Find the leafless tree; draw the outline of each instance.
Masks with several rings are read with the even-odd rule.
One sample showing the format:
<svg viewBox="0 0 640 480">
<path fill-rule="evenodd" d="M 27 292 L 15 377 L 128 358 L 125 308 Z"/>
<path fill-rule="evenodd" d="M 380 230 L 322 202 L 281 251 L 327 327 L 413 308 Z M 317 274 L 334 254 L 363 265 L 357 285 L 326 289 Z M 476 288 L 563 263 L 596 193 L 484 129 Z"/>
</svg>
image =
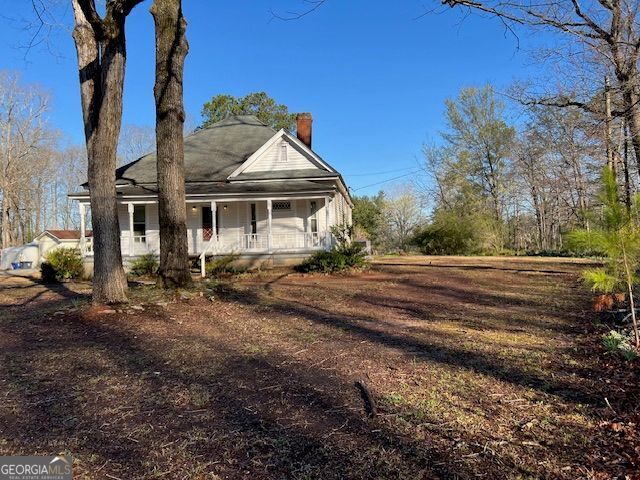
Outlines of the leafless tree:
<svg viewBox="0 0 640 480">
<path fill-rule="evenodd" d="M 49 125 L 47 118 L 50 95 L 42 91 L 37 85 L 23 84 L 15 73 L 0 72 L 0 179 L 0 202 L 3 221 L 1 225 L 3 247 L 30 242 L 36 234 L 47 228 L 68 228 L 77 227 L 77 220 L 73 206 L 67 195 L 86 180 L 86 155 L 83 148 L 75 147 L 61 147 L 61 134 Z"/>
<path fill-rule="evenodd" d="M 402 249 L 406 249 L 410 242 L 411 238 L 417 227 L 421 224 L 424 219 L 422 203 L 412 184 L 400 184 L 392 187 L 387 191 L 385 191 L 385 199 L 383 203 L 383 216 L 387 222 L 387 243 L 391 246 Z"/>
<path fill-rule="evenodd" d="M 610 72 L 616 80 L 615 90 L 622 100 L 621 108 L 612 110 L 611 114 L 616 117 L 624 117 L 627 121 L 636 158 L 640 158 L 640 99 L 638 63 L 640 56 L 640 33 L 638 29 L 638 5 L 636 0 L 553 0 L 546 2 L 491 0 L 441 0 L 444 5 L 482 13 L 497 18 L 509 29 L 514 32 L 521 27 L 553 32 L 562 43 L 557 43 L 549 55 L 561 58 L 565 77 L 571 81 L 579 78 L 571 67 L 579 63 L 588 65 L 586 78 L 580 78 L 586 89 L 574 88 L 528 99 L 529 103 L 539 103 L 561 107 L 574 106 L 594 114 L 604 122 L 608 121 L 606 113 L 606 104 L 599 95 L 602 91 L 603 81 L 602 73 Z"/>
<path fill-rule="evenodd" d="M 149 126 L 143 126 L 128 124 L 122 128 L 118 146 L 118 156 L 120 164 L 128 163 L 136 160 L 144 155 L 154 151 L 156 146 L 155 131 L 153 127 Z"/>
<path fill-rule="evenodd" d="M 27 198 L 31 203 L 33 191 L 29 186 L 40 181 L 40 194 L 42 180 L 49 158 L 49 149 L 53 134 L 46 123 L 46 114 L 48 106 L 48 96 L 33 85 L 22 85 L 17 75 L 5 72 L 0 74 L 0 201 L 2 217 L 0 227 L 2 234 L 2 247 L 5 248 L 25 240 L 28 235 L 26 216 L 28 211 Z"/>
<path fill-rule="evenodd" d="M 86 181 L 86 151 L 84 146 L 71 145 L 63 148 L 59 148 L 56 152 L 55 170 L 49 182 L 50 198 L 47 203 L 52 206 L 52 210 L 48 218 L 46 227 L 66 229 L 78 229 L 80 225 L 77 207 L 67 194 L 78 192 L 80 185 Z"/>
</svg>

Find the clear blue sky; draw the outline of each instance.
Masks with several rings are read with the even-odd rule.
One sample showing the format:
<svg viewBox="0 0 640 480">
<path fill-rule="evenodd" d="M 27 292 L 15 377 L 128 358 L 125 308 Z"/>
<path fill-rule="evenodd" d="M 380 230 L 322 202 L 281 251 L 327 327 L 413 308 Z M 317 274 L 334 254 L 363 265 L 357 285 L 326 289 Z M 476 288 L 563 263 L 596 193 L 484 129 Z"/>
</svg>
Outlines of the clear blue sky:
<svg viewBox="0 0 640 480">
<path fill-rule="evenodd" d="M 421 1 L 355 0 L 329 0 L 321 9 L 299 20 L 286 22 L 272 18 L 271 10 L 283 13 L 306 8 L 302 0 L 183 0 L 190 46 L 185 73 L 185 105 L 188 114 L 198 123 L 202 104 L 217 93 L 241 95 L 262 89 L 294 111 L 310 111 L 314 117 L 314 149 L 339 170 L 353 189 L 405 173 L 419 160 L 421 144 L 443 129 L 443 99 L 455 96 L 461 87 L 493 82 L 499 89 L 526 75 L 528 58 L 497 22 L 472 16 L 462 21 L 459 11 L 417 18 L 427 8 L 438 4 Z M 53 94 L 52 123 L 75 142 L 83 141 L 75 53 L 70 33 L 72 19 L 70 8 L 62 19 L 64 27 L 51 35 L 48 49 L 43 43 L 26 53 L 19 47 L 27 42 L 30 34 L 21 29 L 23 19 L 33 18 L 29 1 L 1 0 L 13 21 L 4 19 L 0 35 L 1 68 L 21 71 L 24 81 L 37 83 Z M 128 56 L 123 123 L 154 125 L 153 83 L 154 53 L 153 25 L 148 0 L 135 9 L 127 23 Z M 387 184 L 356 190 L 356 194 L 373 193 Z M 361 176 L 368 172 L 390 172 L 382 175 Z M 521 45 L 526 46 L 527 38 L 521 36 Z"/>
</svg>

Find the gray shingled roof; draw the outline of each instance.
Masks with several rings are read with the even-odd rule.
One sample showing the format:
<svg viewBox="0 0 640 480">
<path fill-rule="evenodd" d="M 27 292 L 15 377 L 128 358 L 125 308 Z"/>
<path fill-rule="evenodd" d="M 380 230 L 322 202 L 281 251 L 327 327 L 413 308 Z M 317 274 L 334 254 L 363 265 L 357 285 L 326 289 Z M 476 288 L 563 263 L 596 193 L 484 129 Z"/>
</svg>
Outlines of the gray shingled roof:
<svg viewBox="0 0 640 480">
<path fill-rule="evenodd" d="M 233 116 L 193 133 L 185 138 L 184 142 L 185 164 L 185 182 L 202 182 L 225 181 L 230 174 L 273 136 L 276 132 L 253 116 Z M 153 152 L 117 169 L 116 174 L 119 183 L 131 183 L 135 184 L 156 182 L 156 154 Z"/>
</svg>

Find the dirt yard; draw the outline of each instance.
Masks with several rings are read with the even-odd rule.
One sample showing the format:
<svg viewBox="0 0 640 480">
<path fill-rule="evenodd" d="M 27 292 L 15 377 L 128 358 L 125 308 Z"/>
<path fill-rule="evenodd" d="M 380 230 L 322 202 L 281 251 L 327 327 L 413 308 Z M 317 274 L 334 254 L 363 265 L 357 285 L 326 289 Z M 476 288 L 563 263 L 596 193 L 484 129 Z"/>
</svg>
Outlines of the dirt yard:
<svg viewBox="0 0 640 480">
<path fill-rule="evenodd" d="M 379 260 L 370 271 L 349 276 L 323 276 L 273 272 L 199 284 L 194 290 L 170 298 L 150 287 L 133 288 L 130 305 L 115 310 L 88 306 L 89 283 L 47 287 L 26 278 L 0 276 L 0 455 L 72 453 L 76 479 L 286 479 L 427 479 L 640 478 L 639 395 L 640 362 L 630 367 L 602 351 L 598 337 L 606 329 L 589 310 L 591 294 L 579 282 L 580 262 L 559 259 L 451 258 L 405 257 Z M 356 381 L 364 381 L 377 404 L 378 416 L 368 417 Z"/>
</svg>

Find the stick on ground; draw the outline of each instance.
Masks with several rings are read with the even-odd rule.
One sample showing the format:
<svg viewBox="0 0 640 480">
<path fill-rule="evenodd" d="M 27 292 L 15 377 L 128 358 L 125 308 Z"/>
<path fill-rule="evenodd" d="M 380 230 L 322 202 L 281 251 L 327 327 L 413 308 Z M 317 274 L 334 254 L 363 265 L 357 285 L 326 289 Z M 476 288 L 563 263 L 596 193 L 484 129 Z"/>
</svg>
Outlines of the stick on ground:
<svg viewBox="0 0 640 480">
<path fill-rule="evenodd" d="M 374 399 L 369 389 L 364 381 L 359 380 L 354 383 L 359 390 L 365 405 L 365 410 L 368 416 L 372 418 L 378 415 L 377 407 Z"/>
</svg>

